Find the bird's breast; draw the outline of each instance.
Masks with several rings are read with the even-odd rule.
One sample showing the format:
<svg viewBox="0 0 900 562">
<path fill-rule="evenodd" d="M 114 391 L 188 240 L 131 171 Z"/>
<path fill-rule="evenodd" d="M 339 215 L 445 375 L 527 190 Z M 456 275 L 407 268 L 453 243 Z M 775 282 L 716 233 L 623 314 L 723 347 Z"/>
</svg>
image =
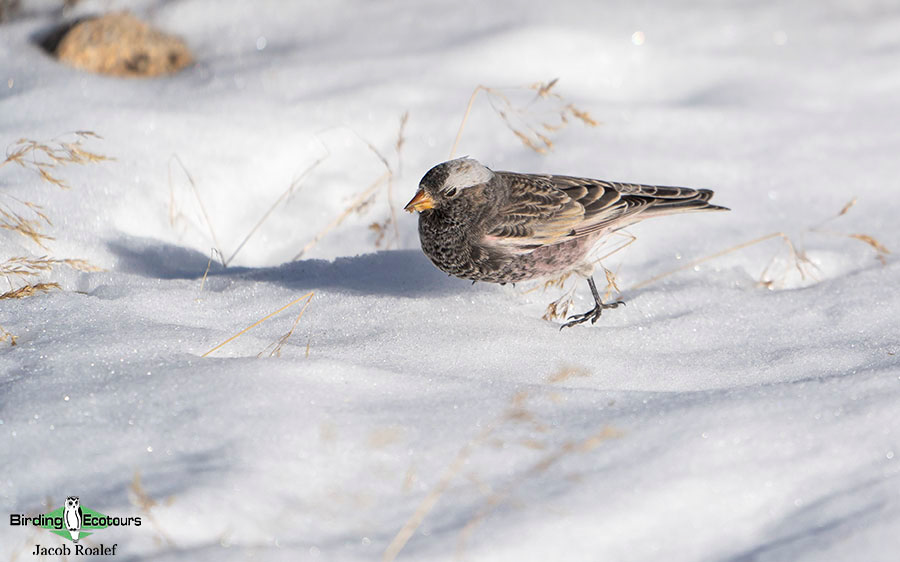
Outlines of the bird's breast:
<svg viewBox="0 0 900 562">
<path fill-rule="evenodd" d="M 461 278 L 471 279 L 476 270 L 475 266 L 479 251 L 473 244 L 469 225 L 450 216 L 445 216 L 435 212 L 423 212 L 419 219 L 419 233 L 422 250 L 437 267 L 447 273 Z"/>
</svg>

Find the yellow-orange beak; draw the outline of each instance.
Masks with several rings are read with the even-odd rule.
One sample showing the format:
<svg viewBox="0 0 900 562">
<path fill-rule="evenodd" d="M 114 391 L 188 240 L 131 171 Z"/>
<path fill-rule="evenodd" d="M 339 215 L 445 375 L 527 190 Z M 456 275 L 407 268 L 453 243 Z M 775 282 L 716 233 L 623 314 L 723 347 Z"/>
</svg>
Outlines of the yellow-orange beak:
<svg viewBox="0 0 900 562">
<path fill-rule="evenodd" d="M 419 212 L 434 208 L 434 200 L 421 189 L 420 189 L 404 208 L 407 211 L 411 213 L 418 210 Z"/>
</svg>

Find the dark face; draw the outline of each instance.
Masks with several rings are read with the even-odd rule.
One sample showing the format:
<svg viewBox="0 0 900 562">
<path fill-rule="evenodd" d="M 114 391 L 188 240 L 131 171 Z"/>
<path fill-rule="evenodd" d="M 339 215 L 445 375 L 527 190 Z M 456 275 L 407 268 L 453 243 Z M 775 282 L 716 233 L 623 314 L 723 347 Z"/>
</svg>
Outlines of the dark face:
<svg viewBox="0 0 900 562">
<path fill-rule="evenodd" d="M 419 189 L 414 197 L 404 209 L 410 212 L 417 211 L 422 212 L 435 208 L 439 209 L 450 204 L 455 199 L 466 189 L 486 183 L 493 177 L 493 172 L 476 161 L 465 158 L 442 163 L 436 166 L 427 172 L 420 182 Z"/>
</svg>

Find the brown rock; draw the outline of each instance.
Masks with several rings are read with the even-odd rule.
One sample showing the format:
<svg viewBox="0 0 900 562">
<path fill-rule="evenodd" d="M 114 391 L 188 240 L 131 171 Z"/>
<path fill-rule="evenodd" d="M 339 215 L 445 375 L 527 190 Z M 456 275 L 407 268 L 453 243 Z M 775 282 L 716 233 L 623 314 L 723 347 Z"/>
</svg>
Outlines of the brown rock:
<svg viewBox="0 0 900 562">
<path fill-rule="evenodd" d="M 77 68 L 108 75 L 150 77 L 177 72 L 193 62 L 193 58 L 186 44 L 180 38 L 160 32 L 130 14 L 124 13 L 111 13 L 99 17 L 83 20 L 72 27 L 60 40 L 56 49 L 56 56 L 62 61 Z"/>
</svg>

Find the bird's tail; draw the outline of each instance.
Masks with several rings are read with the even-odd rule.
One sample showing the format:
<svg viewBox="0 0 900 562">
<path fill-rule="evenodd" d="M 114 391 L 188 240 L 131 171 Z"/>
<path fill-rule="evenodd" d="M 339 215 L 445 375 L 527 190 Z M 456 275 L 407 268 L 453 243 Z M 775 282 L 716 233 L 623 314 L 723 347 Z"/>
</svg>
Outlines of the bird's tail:
<svg viewBox="0 0 900 562">
<path fill-rule="evenodd" d="M 79 531 L 77 530 L 73 530 L 75 531 L 70 531 L 70 534 L 74 542 L 77 543 L 79 539 Z"/>
<path fill-rule="evenodd" d="M 730 210 L 729 208 L 713 204 L 709 202 L 714 194 L 713 190 L 705 189 L 699 189 L 695 190 L 686 188 L 673 188 L 678 190 L 681 197 L 674 197 L 670 198 L 657 196 L 654 203 L 648 210 L 648 214 L 657 215 L 685 212 L 706 211 L 726 211 Z"/>
<path fill-rule="evenodd" d="M 696 189 L 681 187 L 659 186 L 632 184 L 618 184 L 619 191 L 624 195 L 637 199 L 650 200 L 650 204 L 645 207 L 640 213 L 642 219 L 656 216 L 686 212 L 705 211 L 726 211 L 731 209 L 708 202 L 714 194 L 713 190 L 705 189 Z"/>
</svg>

